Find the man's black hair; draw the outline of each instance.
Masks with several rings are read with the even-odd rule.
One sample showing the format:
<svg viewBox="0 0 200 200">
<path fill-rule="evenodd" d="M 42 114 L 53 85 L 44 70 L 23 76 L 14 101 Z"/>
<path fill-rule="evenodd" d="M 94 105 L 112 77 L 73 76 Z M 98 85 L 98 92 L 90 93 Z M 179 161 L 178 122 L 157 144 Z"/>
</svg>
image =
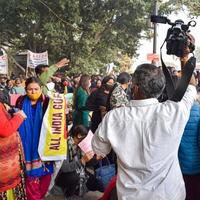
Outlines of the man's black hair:
<svg viewBox="0 0 200 200">
<path fill-rule="evenodd" d="M 43 69 L 49 67 L 48 65 L 40 64 L 41 65 L 37 65 L 35 69 L 36 76 L 37 75 L 41 75 L 43 71 Z"/>
<path fill-rule="evenodd" d="M 127 72 L 122 72 L 122 74 L 121 72 L 117 78 L 117 82 L 121 84 L 125 84 L 129 82 L 131 79 L 130 73 L 129 75 Z"/>
<path fill-rule="evenodd" d="M 150 64 L 143 64 L 139 66 L 138 66 L 135 72 L 134 71 L 132 82 L 133 80 L 133 85 L 137 85 L 145 98 L 158 98 L 162 93 L 165 87 L 165 77 L 163 73 L 161 68 L 154 66 L 156 65 Z"/>
</svg>

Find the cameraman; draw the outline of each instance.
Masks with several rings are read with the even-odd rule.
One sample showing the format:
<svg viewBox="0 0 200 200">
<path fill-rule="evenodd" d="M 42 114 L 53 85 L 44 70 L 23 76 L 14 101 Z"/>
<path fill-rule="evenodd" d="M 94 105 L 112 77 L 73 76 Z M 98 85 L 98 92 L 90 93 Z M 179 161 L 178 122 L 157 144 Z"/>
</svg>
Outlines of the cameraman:
<svg viewBox="0 0 200 200">
<path fill-rule="evenodd" d="M 175 102 L 168 100 L 163 103 L 159 103 L 157 99 L 161 94 L 165 86 L 165 78 L 161 69 L 151 64 L 143 64 L 138 67 L 133 75 L 133 84 L 132 89 L 135 100 L 133 100 L 125 107 L 118 108 L 113 110 L 106 115 L 95 133 L 92 143 L 94 152 L 100 157 L 103 157 L 110 152 L 111 148 L 117 153 L 118 162 L 117 191 L 119 200 L 123 200 L 127 199 L 132 200 L 153 200 L 157 199 L 174 200 L 185 200 L 185 187 L 181 172 L 177 155 L 179 146 L 184 129 L 189 117 L 191 107 L 197 94 L 195 86 L 197 81 L 192 77 L 184 96 L 180 102 Z M 186 60 L 187 55 L 185 55 L 181 62 Z"/>
</svg>

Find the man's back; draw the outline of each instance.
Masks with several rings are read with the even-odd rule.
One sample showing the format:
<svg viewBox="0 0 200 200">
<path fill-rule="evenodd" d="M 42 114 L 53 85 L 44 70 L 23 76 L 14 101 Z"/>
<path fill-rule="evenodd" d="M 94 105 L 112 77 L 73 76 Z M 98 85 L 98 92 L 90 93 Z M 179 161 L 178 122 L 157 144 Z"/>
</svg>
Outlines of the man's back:
<svg viewBox="0 0 200 200">
<path fill-rule="evenodd" d="M 110 147 L 112 147 L 118 158 L 118 175 L 117 184 L 118 198 L 124 200 L 147 200 L 145 199 L 154 200 L 160 199 L 169 200 L 183 200 L 185 197 L 185 190 L 179 165 L 177 155 L 178 148 L 184 128 L 189 116 L 189 110 L 195 97 L 196 92 L 194 87 L 189 87 L 182 101 L 178 103 L 168 101 L 162 104 L 155 99 L 150 99 L 135 101 L 131 101 L 129 106 L 122 108 L 115 109 L 108 114 L 103 121 L 96 132 L 93 142 L 93 147 L 96 154 L 105 155 L 109 152 Z"/>
</svg>

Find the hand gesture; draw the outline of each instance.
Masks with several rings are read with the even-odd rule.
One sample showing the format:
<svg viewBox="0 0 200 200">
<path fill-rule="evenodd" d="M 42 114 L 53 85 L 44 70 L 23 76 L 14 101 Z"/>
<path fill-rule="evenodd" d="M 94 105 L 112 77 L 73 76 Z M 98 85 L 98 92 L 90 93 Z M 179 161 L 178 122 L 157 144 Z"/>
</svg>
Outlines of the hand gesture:
<svg viewBox="0 0 200 200">
<path fill-rule="evenodd" d="M 104 157 L 100 155 L 96 155 L 96 159 L 98 160 L 102 160 Z"/>
<path fill-rule="evenodd" d="M 15 115 L 19 115 L 24 119 L 28 118 L 27 117 L 23 110 L 21 110 L 13 114 Z"/>
<path fill-rule="evenodd" d="M 91 160 L 94 156 L 94 152 L 92 151 L 90 151 L 86 153 L 81 159 L 81 163 L 84 165 Z"/>
<path fill-rule="evenodd" d="M 70 60 L 66 59 L 68 58 L 64 58 L 57 63 L 56 64 L 57 67 L 60 68 L 65 66 L 69 64 Z"/>
<path fill-rule="evenodd" d="M 195 86 L 197 85 L 197 80 L 195 78 L 194 74 L 193 74 L 190 80 L 189 84 Z"/>
<path fill-rule="evenodd" d="M 187 34 L 188 38 L 187 45 L 183 52 L 183 55 L 180 59 L 182 68 L 184 66 L 189 59 L 189 55 L 191 52 L 191 50 L 189 46 L 192 44 L 193 46 L 195 43 L 195 39 L 191 34 Z"/>
</svg>

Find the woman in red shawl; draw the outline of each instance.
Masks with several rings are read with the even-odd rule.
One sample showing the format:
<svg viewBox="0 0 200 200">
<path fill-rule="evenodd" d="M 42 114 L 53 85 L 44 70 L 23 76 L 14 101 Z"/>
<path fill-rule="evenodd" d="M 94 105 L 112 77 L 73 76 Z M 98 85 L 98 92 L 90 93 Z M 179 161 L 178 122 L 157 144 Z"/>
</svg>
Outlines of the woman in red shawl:
<svg viewBox="0 0 200 200">
<path fill-rule="evenodd" d="M 20 137 L 17 130 L 22 123 L 26 117 L 23 111 L 19 111 L 15 113 L 13 117 L 11 117 L 3 103 L 0 102 L 0 199 L 7 200 L 25 200 L 26 196 L 24 188 L 22 162 L 23 164 L 23 152 Z"/>
</svg>

